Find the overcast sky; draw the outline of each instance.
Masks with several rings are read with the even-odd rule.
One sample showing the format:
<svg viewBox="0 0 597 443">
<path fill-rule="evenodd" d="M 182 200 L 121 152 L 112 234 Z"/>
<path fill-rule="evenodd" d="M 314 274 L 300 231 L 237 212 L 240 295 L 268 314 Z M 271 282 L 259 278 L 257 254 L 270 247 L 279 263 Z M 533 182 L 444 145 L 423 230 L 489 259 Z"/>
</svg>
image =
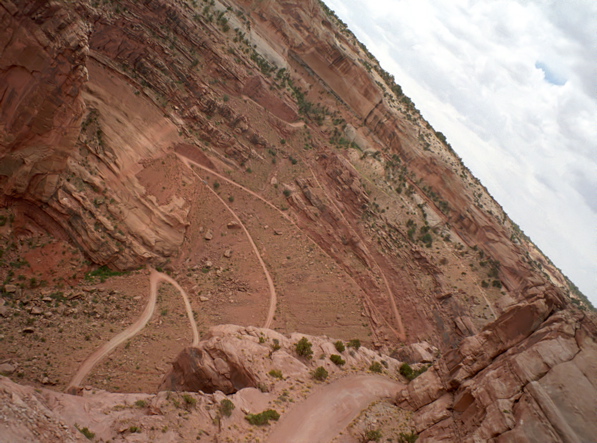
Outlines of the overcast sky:
<svg viewBox="0 0 597 443">
<path fill-rule="evenodd" d="M 597 0 L 324 0 L 389 71 L 435 129 L 444 133 L 453 148 L 517 224 L 588 297 L 597 307 Z"/>
</svg>

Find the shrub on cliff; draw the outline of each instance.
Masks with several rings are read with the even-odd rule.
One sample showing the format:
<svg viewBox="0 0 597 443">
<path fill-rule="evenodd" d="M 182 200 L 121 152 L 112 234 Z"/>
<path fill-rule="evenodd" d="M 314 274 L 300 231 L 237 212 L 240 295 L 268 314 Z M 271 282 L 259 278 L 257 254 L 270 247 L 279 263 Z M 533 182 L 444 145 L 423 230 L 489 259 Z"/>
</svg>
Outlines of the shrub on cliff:
<svg viewBox="0 0 597 443">
<path fill-rule="evenodd" d="M 298 355 L 305 358 L 309 359 L 311 358 L 313 353 L 312 349 L 312 345 L 305 336 L 298 342 L 297 341 L 295 348 Z"/>
<path fill-rule="evenodd" d="M 399 369 L 399 373 L 410 381 L 414 379 L 424 372 L 428 369 L 428 366 L 424 366 L 417 370 L 414 370 L 408 363 L 403 363 L 400 367 Z"/>
<path fill-rule="evenodd" d="M 280 417 L 279 413 L 273 409 L 269 409 L 257 414 L 248 414 L 244 417 L 250 423 L 258 426 L 265 425 L 269 424 L 269 420 L 277 421 Z"/>
<path fill-rule="evenodd" d="M 324 381 L 329 376 L 328 372 L 324 367 L 320 366 L 316 368 L 312 375 L 314 379 L 320 381 Z"/>
</svg>

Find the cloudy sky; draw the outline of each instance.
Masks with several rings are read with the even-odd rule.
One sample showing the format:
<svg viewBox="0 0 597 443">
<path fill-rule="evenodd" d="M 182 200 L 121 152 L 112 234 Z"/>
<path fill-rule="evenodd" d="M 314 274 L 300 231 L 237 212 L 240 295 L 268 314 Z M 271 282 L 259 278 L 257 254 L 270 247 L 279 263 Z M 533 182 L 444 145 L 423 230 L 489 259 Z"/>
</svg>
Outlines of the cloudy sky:
<svg viewBox="0 0 597 443">
<path fill-rule="evenodd" d="M 444 133 L 455 150 L 511 217 L 524 231 L 581 290 L 597 307 L 597 0 L 324 0 L 389 71 L 435 129 Z"/>
</svg>

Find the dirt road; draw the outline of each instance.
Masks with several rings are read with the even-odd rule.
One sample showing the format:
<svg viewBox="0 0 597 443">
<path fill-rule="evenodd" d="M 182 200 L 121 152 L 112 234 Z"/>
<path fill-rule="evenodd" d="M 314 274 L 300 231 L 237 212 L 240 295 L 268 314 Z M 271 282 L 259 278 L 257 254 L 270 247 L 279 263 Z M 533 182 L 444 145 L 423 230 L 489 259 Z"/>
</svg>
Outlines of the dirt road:
<svg viewBox="0 0 597 443">
<path fill-rule="evenodd" d="M 405 386 L 401 383 L 378 375 L 354 375 L 339 380 L 320 389 L 285 414 L 267 439 L 268 443 L 317 443 L 329 442 L 351 423 L 363 409 L 373 402 L 385 398 L 393 398 Z"/>
<path fill-rule="evenodd" d="M 185 308 L 190 322 L 193 335 L 192 347 L 198 345 L 199 341 L 199 336 L 197 327 L 187 294 L 176 281 L 166 274 L 150 269 L 150 291 L 148 300 L 144 310 L 135 322 L 123 331 L 101 346 L 88 357 L 83 362 L 67 387 L 65 391 L 69 392 L 81 385 L 84 379 L 97 363 L 98 363 L 114 349 L 119 345 L 134 336 L 142 330 L 153 315 L 157 298 L 158 284 L 163 281 L 170 283 L 176 287 L 180 292 L 185 304 Z"/>
<path fill-rule="evenodd" d="M 253 249 L 256 256 L 261 266 L 267 281 L 270 293 L 270 300 L 268 312 L 263 328 L 270 328 L 274 317 L 277 304 L 277 296 L 273 280 L 257 247 L 252 237 L 244 224 L 233 209 L 221 198 L 219 194 L 206 183 L 197 175 L 205 184 L 205 187 L 213 194 L 230 213 L 241 227 Z M 246 188 L 239 185 L 201 165 L 179 154 L 178 153 L 179 158 L 192 170 L 189 163 L 207 170 L 214 175 L 222 179 L 239 187 L 253 195 L 263 200 L 261 197 Z"/>
</svg>

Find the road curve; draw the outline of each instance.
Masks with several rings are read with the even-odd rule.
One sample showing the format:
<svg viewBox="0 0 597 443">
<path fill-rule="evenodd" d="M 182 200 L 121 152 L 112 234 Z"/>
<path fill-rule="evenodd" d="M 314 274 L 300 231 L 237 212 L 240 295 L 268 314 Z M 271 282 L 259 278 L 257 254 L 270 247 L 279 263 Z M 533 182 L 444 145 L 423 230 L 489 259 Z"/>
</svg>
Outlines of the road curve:
<svg viewBox="0 0 597 443">
<path fill-rule="evenodd" d="M 348 426 L 361 411 L 374 401 L 395 397 L 405 385 L 391 379 L 376 375 L 353 375 L 341 379 L 318 390 L 301 403 L 297 405 L 284 415 L 267 439 L 267 443 L 319 443 L 329 442 Z"/>
<path fill-rule="evenodd" d="M 270 274 L 252 237 L 243 223 L 232 208 L 224 201 L 216 191 L 211 188 L 208 184 L 204 182 L 205 186 L 222 204 L 231 214 L 239 224 L 246 235 L 262 268 L 268 284 L 270 293 L 270 300 L 268 312 L 263 328 L 270 328 L 274 317 L 277 304 L 277 296 L 274 284 Z M 259 195 L 242 186 L 237 184 L 215 172 L 179 154 L 178 153 L 179 158 L 199 177 L 197 173 L 191 169 L 189 163 L 204 169 L 226 181 L 239 187 L 260 199 L 263 200 Z M 264 200 L 268 204 L 272 206 L 272 204 Z M 284 214 L 282 215 L 288 219 L 288 217 Z"/>
<path fill-rule="evenodd" d="M 172 284 L 178 289 L 182 296 L 193 333 L 193 339 L 192 346 L 197 346 L 199 342 L 199 334 L 187 294 L 175 280 L 166 274 L 162 273 L 150 268 L 150 289 L 149 298 L 143 311 L 136 321 L 123 331 L 115 336 L 109 341 L 103 344 L 84 360 L 77 372 L 67 387 L 65 391 L 70 392 L 80 386 L 82 382 L 95 365 L 101 361 L 104 357 L 119 345 L 125 341 L 133 337 L 143 329 L 154 313 L 157 297 L 158 283 L 164 281 Z"/>
</svg>

